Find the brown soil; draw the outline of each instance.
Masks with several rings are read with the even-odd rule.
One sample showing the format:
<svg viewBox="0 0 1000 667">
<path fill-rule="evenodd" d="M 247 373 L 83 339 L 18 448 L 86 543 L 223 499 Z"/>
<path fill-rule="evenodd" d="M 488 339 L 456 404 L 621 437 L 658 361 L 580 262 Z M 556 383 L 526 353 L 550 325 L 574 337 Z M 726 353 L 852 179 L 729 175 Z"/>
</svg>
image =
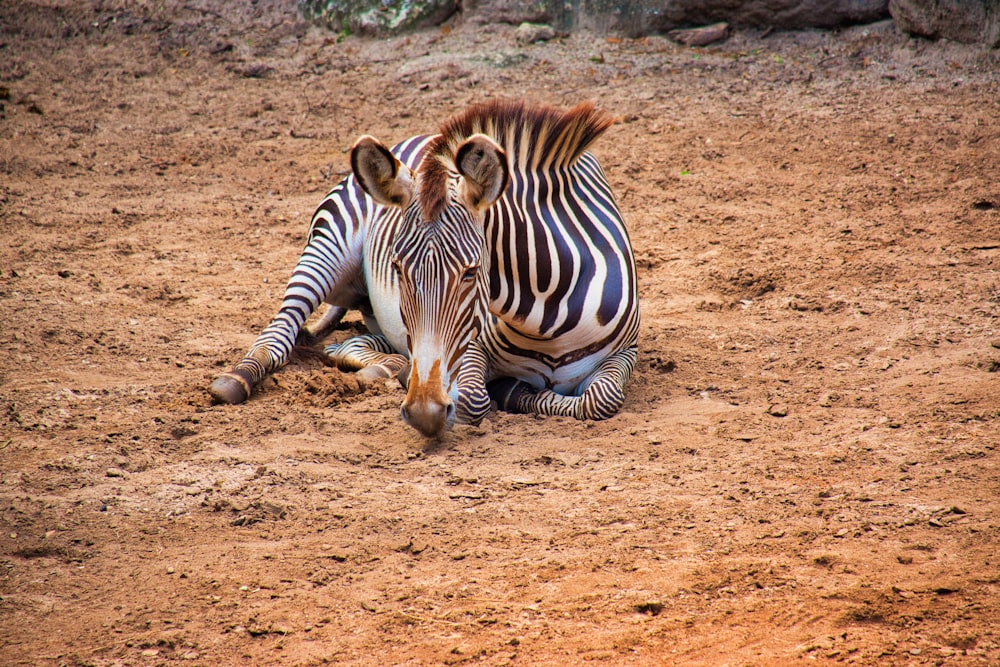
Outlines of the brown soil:
<svg viewBox="0 0 1000 667">
<path fill-rule="evenodd" d="M 343 39 L 300 22 L 289 1 L 53 2 L 0 3 L 0 344 L 0 664 L 7 665 L 564 665 L 995 664 L 1000 660 L 1000 186 L 1000 55 L 970 47 L 910 40 L 886 24 L 831 33 L 738 33 L 723 45 L 691 50 L 658 38 L 618 41 L 583 34 L 519 47 L 510 27 L 462 25 L 386 40 Z M 523 96 L 565 107 L 588 98 L 622 118 L 596 146 L 629 223 L 640 264 L 644 317 L 640 361 L 621 415 L 601 423 L 502 414 L 429 445 L 399 421 L 400 388 L 390 385 L 366 389 L 308 355 L 293 360 L 244 406 L 212 406 L 205 387 L 239 358 L 275 310 L 315 205 L 348 168 L 344 151 L 364 132 L 390 142 L 434 129 L 444 117 L 490 95 Z M 337 337 L 360 328 L 355 317 Z"/>
</svg>

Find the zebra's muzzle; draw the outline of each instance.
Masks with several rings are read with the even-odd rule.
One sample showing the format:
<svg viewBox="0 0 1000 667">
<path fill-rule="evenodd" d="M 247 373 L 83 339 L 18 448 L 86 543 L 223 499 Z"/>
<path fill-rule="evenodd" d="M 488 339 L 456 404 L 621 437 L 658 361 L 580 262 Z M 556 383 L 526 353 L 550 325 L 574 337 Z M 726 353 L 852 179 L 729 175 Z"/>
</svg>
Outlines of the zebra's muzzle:
<svg viewBox="0 0 1000 667">
<path fill-rule="evenodd" d="M 431 402 L 414 406 L 401 408 L 401 415 L 404 421 L 419 432 L 425 437 L 430 438 L 439 436 L 452 424 L 455 414 L 455 405 L 450 401 L 446 404 Z"/>
<path fill-rule="evenodd" d="M 401 418 L 424 436 L 430 438 L 438 436 L 451 426 L 454 420 L 456 411 L 454 403 L 443 390 L 440 369 L 440 361 L 435 361 L 427 378 L 422 381 L 419 377 L 417 363 L 413 360 L 407 394 L 401 408 Z"/>
</svg>

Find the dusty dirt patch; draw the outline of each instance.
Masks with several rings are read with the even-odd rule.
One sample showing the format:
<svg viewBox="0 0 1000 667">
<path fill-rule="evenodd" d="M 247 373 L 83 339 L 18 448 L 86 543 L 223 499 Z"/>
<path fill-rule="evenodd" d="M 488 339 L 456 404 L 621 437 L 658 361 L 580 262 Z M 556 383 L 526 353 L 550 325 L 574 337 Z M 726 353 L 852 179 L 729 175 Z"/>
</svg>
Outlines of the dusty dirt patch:
<svg viewBox="0 0 1000 667">
<path fill-rule="evenodd" d="M 808 661 L 872 664 L 994 664 L 1000 659 L 998 430 L 1000 363 L 1000 90 L 997 53 L 906 39 L 885 25 L 833 33 L 739 34 L 718 48 L 688 50 L 658 38 L 618 41 L 582 34 L 540 45 L 518 46 L 511 28 L 461 26 L 389 40 L 338 39 L 302 23 L 285 3 L 7 3 L 0 7 L 0 342 L 0 663 L 7 665 L 607 664 L 612 665 L 785 664 Z M 345 150 L 363 132 L 390 142 L 433 129 L 446 116 L 487 95 L 523 96 L 563 106 L 590 98 L 623 119 L 595 147 L 619 196 L 640 261 L 644 312 L 640 362 L 622 414 L 601 424 L 503 414 L 428 446 L 396 417 L 403 392 L 391 386 L 362 389 L 309 357 L 296 359 L 242 407 L 211 406 L 205 388 L 218 372 L 237 360 L 273 313 L 317 202 L 347 169 Z"/>
</svg>

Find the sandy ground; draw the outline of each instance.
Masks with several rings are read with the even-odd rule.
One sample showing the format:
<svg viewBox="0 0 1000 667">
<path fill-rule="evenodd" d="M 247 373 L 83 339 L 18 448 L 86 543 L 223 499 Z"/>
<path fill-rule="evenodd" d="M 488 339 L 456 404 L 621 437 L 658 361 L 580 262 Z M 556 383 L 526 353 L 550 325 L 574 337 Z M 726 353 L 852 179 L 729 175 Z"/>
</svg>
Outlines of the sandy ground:
<svg viewBox="0 0 1000 667">
<path fill-rule="evenodd" d="M 462 25 L 388 40 L 343 39 L 300 22 L 290 2 L 16 3 L 0 4 L 0 652 L 2 665 L 770 665 L 844 662 L 867 665 L 996 665 L 1000 659 L 1000 275 L 1000 53 L 907 39 L 886 24 L 831 33 L 738 33 L 720 46 L 689 50 L 660 38 L 617 40 L 583 34 L 520 47 L 511 28 Z M 364 132 L 391 143 L 428 130 L 469 103 L 499 94 L 567 106 L 589 98 L 622 119 L 595 146 L 626 215 L 640 266 L 643 312 L 640 361 L 620 416 L 599 423 L 503 414 L 428 444 L 397 418 L 403 391 L 392 384 L 366 389 L 307 355 L 294 359 L 243 406 L 212 406 L 205 387 L 239 358 L 271 316 L 302 246 L 312 209 L 348 168 L 346 150 Z M 338 337 L 360 330 L 353 316 Z"/>
</svg>

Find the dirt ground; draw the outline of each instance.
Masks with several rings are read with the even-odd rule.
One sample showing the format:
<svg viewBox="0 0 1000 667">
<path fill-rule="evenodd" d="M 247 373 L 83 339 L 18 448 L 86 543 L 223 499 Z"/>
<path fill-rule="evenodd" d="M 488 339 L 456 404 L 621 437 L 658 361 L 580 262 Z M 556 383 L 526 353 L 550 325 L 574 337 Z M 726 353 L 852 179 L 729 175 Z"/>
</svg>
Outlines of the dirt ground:
<svg viewBox="0 0 1000 667">
<path fill-rule="evenodd" d="M 908 39 L 886 24 L 829 32 L 741 31 L 717 46 L 691 50 L 658 37 L 621 41 L 582 33 L 531 46 L 517 45 L 512 27 L 462 24 L 385 41 L 337 35 L 301 23 L 291 2 L 52 2 L 0 3 L 0 665 L 769 665 L 827 663 L 922 665 L 1000 664 L 1000 53 Z M 297 357 L 244 406 L 212 406 L 205 387 L 238 360 L 274 312 L 318 201 L 349 168 L 345 150 L 364 132 L 390 142 L 435 129 L 446 116 L 489 96 L 525 97 L 565 107 L 588 98 L 622 119 L 595 145 L 628 222 L 640 267 L 643 313 L 640 361 L 621 414 L 603 423 L 503 414 L 428 444 L 397 417 L 403 390 L 390 384 L 366 389 L 307 355 Z M 355 316 L 336 337 L 361 328 Z"/>
</svg>

